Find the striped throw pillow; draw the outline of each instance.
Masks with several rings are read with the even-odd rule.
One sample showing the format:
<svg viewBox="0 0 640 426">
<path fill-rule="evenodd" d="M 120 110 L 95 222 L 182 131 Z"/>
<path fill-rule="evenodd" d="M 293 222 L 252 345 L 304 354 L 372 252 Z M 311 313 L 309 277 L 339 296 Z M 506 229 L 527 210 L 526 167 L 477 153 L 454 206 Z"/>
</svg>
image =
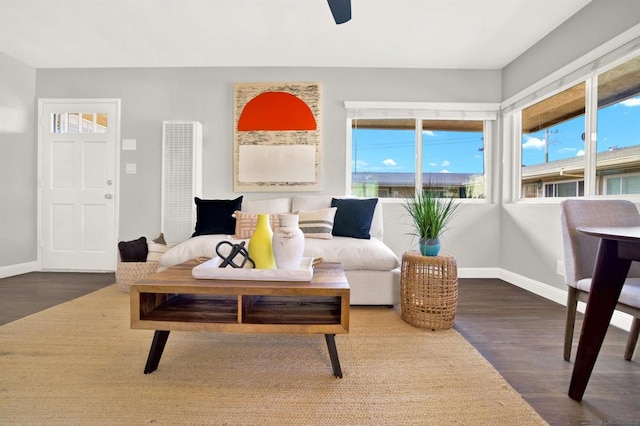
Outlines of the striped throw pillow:
<svg viewBox="0 0 640 426">
<path fill-rule="evenodd" d="M 337 208 L 335 207 L 308 211 L 299 211 L 295 212 L 299 215 L 299 227 L 306 238 L 329 239 L 333 239 L 332 232 L 334 219 Z"/>
</svg>

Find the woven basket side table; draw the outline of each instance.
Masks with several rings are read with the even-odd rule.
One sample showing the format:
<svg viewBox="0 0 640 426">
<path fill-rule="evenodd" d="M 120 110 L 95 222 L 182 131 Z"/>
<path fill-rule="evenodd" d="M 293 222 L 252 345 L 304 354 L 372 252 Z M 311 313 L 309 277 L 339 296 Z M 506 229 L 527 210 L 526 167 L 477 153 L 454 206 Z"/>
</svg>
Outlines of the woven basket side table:
<svg viewBox="0 0 640 426">
<path fill-rule="evenodd" d="M 414 326 L 436 330 L 450 329 L 454 324 L 458 295 L 458 282 L 456 258 L 447 254 L 441 254 L 437 256 L 424 256 L 416 251 L 405 252 L 402 259 L 400 283 L 401 311 L 403 320 Z"/>
</svg>

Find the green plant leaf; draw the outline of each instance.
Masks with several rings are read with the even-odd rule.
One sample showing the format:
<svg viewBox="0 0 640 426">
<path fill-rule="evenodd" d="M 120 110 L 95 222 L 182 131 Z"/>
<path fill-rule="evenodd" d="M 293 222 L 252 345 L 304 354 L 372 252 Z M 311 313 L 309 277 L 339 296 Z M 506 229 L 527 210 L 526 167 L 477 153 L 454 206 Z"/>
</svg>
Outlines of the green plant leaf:
<svg viewBox="0 0 640 426">
<path fill-rule="evenodd" d="M 415 229 L 413 234 L 422 239 L 430 239 L 439 238 L 446 228 L 450 220 L 455 214 L 460 206 L 451 198 L 442 199 L 434 197 L 429 191 L 423 191 L 412 198 L 406 199 L 404 206 L 411 218 Z"/>
</svg>

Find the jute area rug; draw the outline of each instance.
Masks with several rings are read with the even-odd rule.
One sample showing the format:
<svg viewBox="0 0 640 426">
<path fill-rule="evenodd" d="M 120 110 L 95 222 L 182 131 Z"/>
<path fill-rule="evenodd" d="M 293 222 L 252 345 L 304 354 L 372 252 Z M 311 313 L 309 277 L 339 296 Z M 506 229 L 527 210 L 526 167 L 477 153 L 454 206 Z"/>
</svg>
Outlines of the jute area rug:
<svg viewBox="0 0 640 426">
<path fill-rule="evenodd" d="M 157 371 L 146 376 L 143 371 L 154 331 L 129 329 L 129 295 L 121 292 L 114 285 L 0 327 L 0 424 L 102 424 L 106 425 L 167 424 L 183 425 L 246 424 L 339 424 L 362 425 L 368 424 L 499 425 L 537 425 L 546 423 L 475 349 L 454 330 L 436 332 L 412 327 L 404 322 L 397 311 L 383 307 L 352 307 L 350 334 L 335 336 L 344 378 L 333 377 L 324 337 L 320 335 L 292 335 L 226 334 L 199 332 L 172 332 Z"/>
</svg>

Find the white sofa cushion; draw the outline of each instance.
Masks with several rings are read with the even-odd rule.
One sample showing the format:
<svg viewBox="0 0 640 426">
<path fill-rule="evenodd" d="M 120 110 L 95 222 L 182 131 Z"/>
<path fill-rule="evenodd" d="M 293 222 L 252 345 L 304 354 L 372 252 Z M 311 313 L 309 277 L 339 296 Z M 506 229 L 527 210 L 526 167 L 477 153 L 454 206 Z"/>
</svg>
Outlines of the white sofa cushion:
<svg viewBox="0 0 640 426">
<path fill-rule="evenodd" d="M 245 198 L 242 202 L 241 211 L 252 213 L 263 213 L 267 214 L 280 213 L 287 213 L 291 212 L 291 200 L 290 196 L 285 198 L 277 198 L 254 200 L 248 200 Z"/>
<path fill-rule="evenodd" d="M 292 212 L 303 210 L 307 211 L 310 210 L 317 210 L 331 207 L 332 196 L 316 195 L 314 196 L 296 196 L 292 197 L 291 206 Z"/>
<path fill-rule="evenodd" d="M 344 270 L 369 270 L 388 271 L 396 268 L 400 265 L 399 258 L 382 242 L 374 238 L 367 240 L 356 239 L 347 237 L 335 237 L 330 240 L 305 238 L 305 244 L 304 257 L 321 258 L 325 261 L 342 262 Z M 211 258 L 216 256 L 215 248 L 218 243 L 225 240 L 236 244 L 246 240 L 232 239 L 232 236 L 216 234 L 218 235 L 205 235 L 193 237 L 170 248 L 160 259 L 160 265 L 168 267 L 199 257 L 206 257 Z"/>
<path fill-rule="evenodd" d="M 342 262 L 344 270 L 370 270 L 387 271 L 397 268 L 400 264 L 398 257 L 394 254 L 392 250 L 381 241 L 373 237 L 368 240 L 345 237 L 339 237 L 335 236 L 332 240 L 324 240 L 305 238 L 305 245 L 304 256 L 317 258 L 321 257 L 324 261 L 333 262 Z"/>
</svg>

